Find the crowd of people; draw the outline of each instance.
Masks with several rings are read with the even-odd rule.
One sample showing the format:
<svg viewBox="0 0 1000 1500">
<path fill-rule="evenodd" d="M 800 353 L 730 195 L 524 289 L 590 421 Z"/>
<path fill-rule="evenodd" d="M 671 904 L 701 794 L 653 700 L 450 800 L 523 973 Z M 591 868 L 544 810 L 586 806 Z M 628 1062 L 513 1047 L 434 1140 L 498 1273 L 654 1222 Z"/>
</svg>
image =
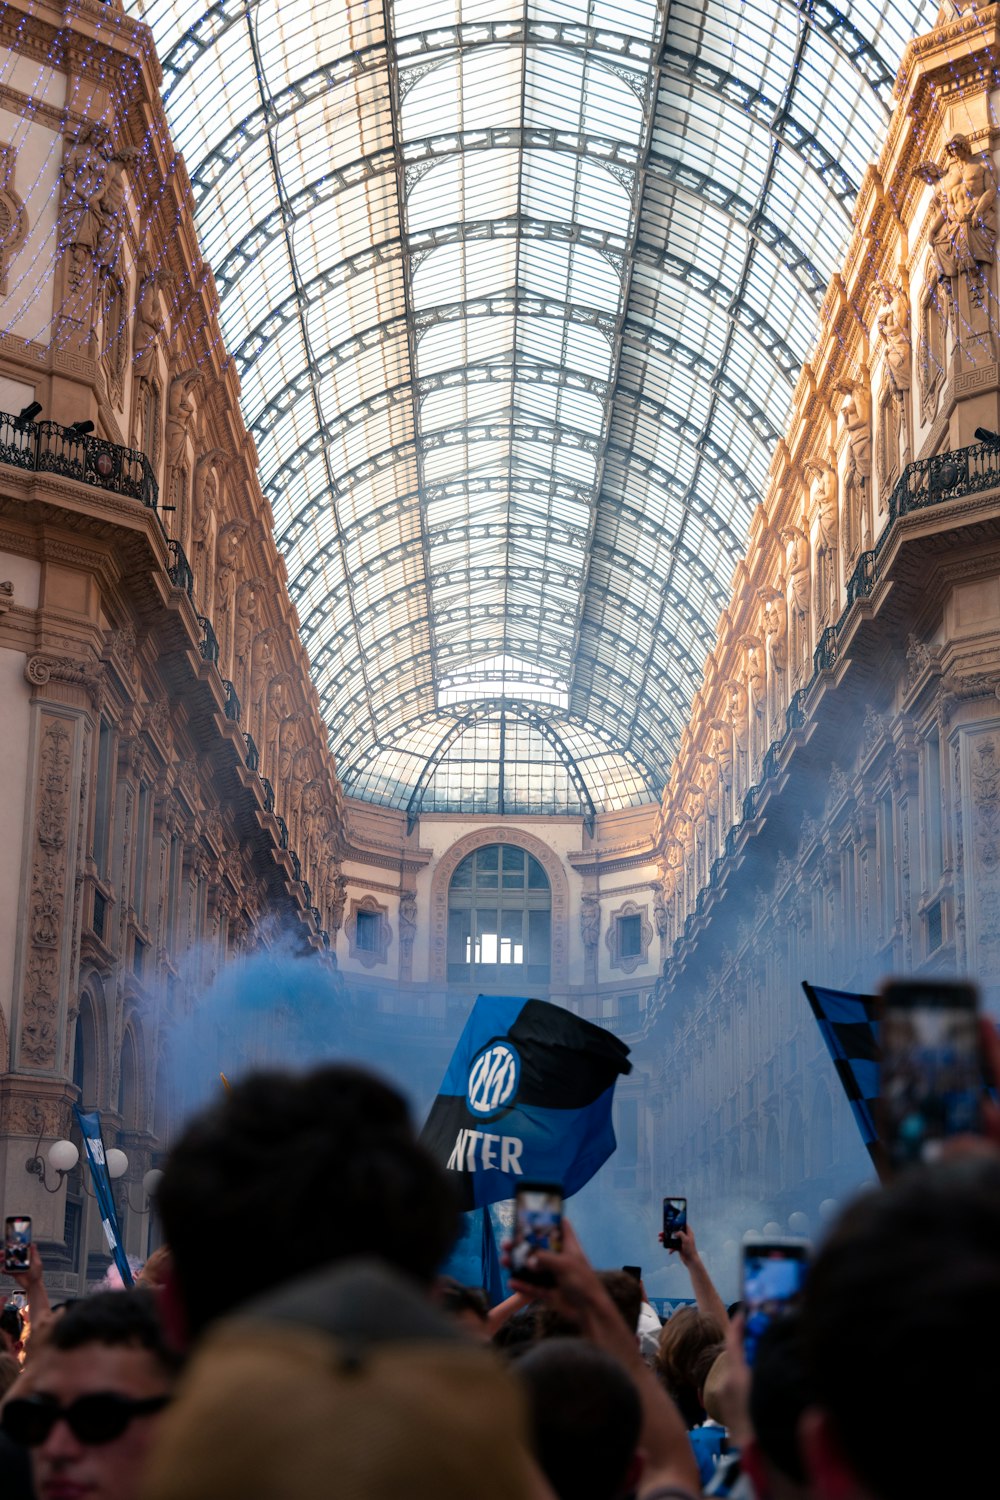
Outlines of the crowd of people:
<svg viewBox="0 0 1000 1500">
<path fill-rule="evenodd" d="M 167 1248 L 150 1259 L 135 1289 L 99 1292 L 58 1308 L 49 1307 L 38 1250 L 17 1280 L 31 1315 L 27 1347 L 20 1313 L 8 1306 L 0 1320 L 0 1495 L 3 1500 L 393 1500 L 404 1494 L 460 1500 L 682 1500 L 721 1494 L 744 1500 L 900 1500 L 977 1491 L 988 1476 L 989 1365 L 1000 1315 L 1000 1150 L 989 1135 L 957 1144 L 950 1159 L 918 1167 L 851 1203 L 817 1248 L 800 1307 L 765 1331 L 747 1368 L 741 1307 L 723 1305 L 689 1228 L 677 1234 L 695 1300 L 660 1325 L 639 1281 L 619 1271 L 596 1270 L 566 1219 L 559 1251 L 534 1251 L 531 1282 L 512 1277 L 508 1301 L 491 1308 L 483 1293 L 438 1275 L 457 1234 L 458 1215 L 446 1174 L 419 1144 L 403 1098 L 371 1074 L 338 1064 L 305 1075 L 261 1074 L 245 1080 L 190 1122 L 169 1155 L 157 1198 Z M 986 1129 L 1000 1138 L 993 1110 Z"/>
</svg>

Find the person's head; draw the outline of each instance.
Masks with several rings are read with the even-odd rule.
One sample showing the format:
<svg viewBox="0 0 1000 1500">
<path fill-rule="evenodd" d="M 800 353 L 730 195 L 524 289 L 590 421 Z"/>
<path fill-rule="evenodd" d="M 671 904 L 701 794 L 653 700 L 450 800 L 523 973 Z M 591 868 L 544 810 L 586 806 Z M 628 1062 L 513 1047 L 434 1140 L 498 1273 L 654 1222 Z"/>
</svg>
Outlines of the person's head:
<svg viewBox="0 0 1000 1500">
<path fill-rule="evenodd" d="M 458 1224 L 456 1201 L 444 1172 L 417 1141 L 404 1099 L 392 1087 L 358 1068 L 330 1064 L 303 1076 L 262 1072 L 233 1087 L 218 1103 L 190 1121 L 168 1156 L 156 1196 L 189 1334 L 198 1336 L 211 1321 L 275 1285 L 347 1258 L 374 1255 L 429 1287 L 455 1236 Z"/>
<path fill-rule="evenodd" d="M 22 1344 L 23 1318 L 17 1307 L 8 1304 L 4 1306 L 0 1312 L 0 1352 L 15 1355 L 19 1354 Z"/>
<path fill-rule="evenodd" d="M 972 1376 L 1000 1345 L 1000 1160 L 976 1158 L 911 1170 L 885 1190 L 864 1193 L 849 1206 L 821 1248 L 806 1284 L 802 1316 L 802 1357 L 813 1403 L 800 1422 L 800 1443 L 813 1491 L 819 1499 L 865 1495 L 885 1500 L 907 1500 L 915 1494 L 972 1493 L 981 1488 L 983 1459 L 979 1444 L 963 1441 L 962 1433 L 990 1432 L 996 1400 L 990 1380 Z"/>
<path fill-rule="evenodd" d="M 435 1299 L 442 1310 L 464 1328 L 471 1337 L 486 1342 L 490 1336 L 488 1320 L 489 1304 L 485 1290 L 480 1287 L 470 1287 L 449 1276 L 441 1276 L 436 1286 Z"/>
<path fill-rule="evenodd" d="M 36 1500 L 137 1500 L 146 1457 L 159 1414 L 170 1398 L 178 1369 L 178 1357 L 165 1346 L 152 1295 L 142 1291 L 99 1293 L 74 1304 L 53 1324 L 45 1345 L 32 1363 L 28 1394 L 8 1400 L 2 1415 L 3 1429 L 13 1441 L 29 1447 Z"/>
<path fill-rule="evenodd" d="M 771 1495 L 774 1500 L 789 1500 L 807 1494 L 807 1481 L 798 1444 L 798 1422 L 811 1401 L 803 1363 L 801 1327 L 798 1317 L 790 1315 L 776 1320 L 762 1333 L 756 1345 L 749 1401 L 749 1413 L 755 1437 L 755 1459 L 763 1466 L 762 1483 L 756 1488 Z"/>
<path fill-rule="evenodd" d="M 582 1339 L 551 1339 L 538 1344 L 514 1363 L 513 1369 L 527 1393 L 536 1457 L 558 1500 L 618 1500 L 634 1488 L 642 1467 L 637 1452 L 642 1416 L 639 1395 L 623 1367 L 609 1355 Z"/>
<path fill-rule="evenodd" d="M 18 1378 L 21 1372 L 21 1367 L 15 1355 L 8 1353 L 0 1353 L 0 1401 L 6 1393 Z"/>
<path fill-rule="evenodd" d="M 688 1427 L 693 1427 L 702 1421 L 704 1415 L 699 1396 L 698 1374 L 699 1361 L 705 1350 L 719 1344 L 723 1338 L 723 1330 L 716 1320 L 693 1307 L 682 1307 L 673 1314 L 662 1329 L 656 1359 L 656 1369 L 666 1388 L 677 1404 Z"/>
<path fill-rule="evenodd" d="M 605 1270 L 598 1273 L 600 1279 L 612 1300 L 618 1308 L 631 1332 L 637 1331 L 642 1304 L 642 1291 L 640 1282 L 631 1274 L 622 1270 Z"/>
</svg>

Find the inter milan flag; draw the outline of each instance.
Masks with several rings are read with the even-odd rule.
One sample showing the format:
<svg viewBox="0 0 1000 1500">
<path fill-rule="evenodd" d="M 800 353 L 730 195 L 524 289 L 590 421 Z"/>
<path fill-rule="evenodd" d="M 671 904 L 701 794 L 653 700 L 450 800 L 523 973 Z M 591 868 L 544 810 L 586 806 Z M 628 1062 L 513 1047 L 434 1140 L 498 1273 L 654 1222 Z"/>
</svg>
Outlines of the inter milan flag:
<svg viewBox="0 0 1000 1500">
<path fill-rule="evenodd" d="M 611 1114 L 616 1077 L 631 1071 L 627 1047 L 613 1035 L 555 1005 L 535 999 L 478 996 L 420 1138 L 426 1147 L 456 1176 L 462 1207 L 466 1210 L 512 1197 L 520 1180 L 561 1182 L 566 1197 L 579 1190 L 615 1150 Z"/>
<path fill-rule="evenodd" d="M 75 1103 L 73 1109 L 83 1137 L 102 1224 L 108 1245 L 125 1288 L 133 1285 L 132 1273 L 123 1247 L 107 1164 L 99 1113 L 95 1111 L 84 1113 Z"/>
<path fill-rule="evenodd" d="M 878 1138 L 873 1107 L 879 1093 L 879 1051 L 875 997 L 821 988 L 803 981 L 803 989 L 819 1025 L 822 1035 L 843 1085 L 866 1146 L 878 1169 L 879 1165 Z"/>
</svg>

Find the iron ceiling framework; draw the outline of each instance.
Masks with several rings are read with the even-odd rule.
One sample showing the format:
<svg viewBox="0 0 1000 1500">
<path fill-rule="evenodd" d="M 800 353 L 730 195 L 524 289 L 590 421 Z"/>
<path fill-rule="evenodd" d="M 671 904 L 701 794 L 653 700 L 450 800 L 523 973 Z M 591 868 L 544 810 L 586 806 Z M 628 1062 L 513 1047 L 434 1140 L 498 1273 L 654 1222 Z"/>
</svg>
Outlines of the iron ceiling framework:
<svg viewBox="0 0 1000 1500">
<path fill-rule="evenodd" d="M 136 1 L 157 39 L 174 142 L 186 157 L 205 256 L 216 272 L 224 334 L 241 376 L 244 403 L 345 790 L 417 814 L 422 808 L 594 812 L 655 798 L 664 782 L 813 329 L 819 303 L 847 235 L 856 189 L 888 118 L 895 71 L 907 39 L 934 23 L 935 0 L 857 0 L 842 11 L 826 0 L 632 0 L 588 5 L 581 0 L 376 0 L 372 3 L 224 0 L 204 10 L 179 0 Z"/>
</svg>

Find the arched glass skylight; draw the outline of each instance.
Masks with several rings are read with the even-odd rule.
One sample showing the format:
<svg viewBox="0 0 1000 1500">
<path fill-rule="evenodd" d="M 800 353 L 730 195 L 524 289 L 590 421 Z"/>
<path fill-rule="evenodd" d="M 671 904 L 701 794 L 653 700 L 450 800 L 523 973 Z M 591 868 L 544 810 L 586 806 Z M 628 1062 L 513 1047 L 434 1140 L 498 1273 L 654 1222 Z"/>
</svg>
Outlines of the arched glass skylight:
<svg viewBox="0 0 1000 1500">
<path fill-rule="evenodd" d="M 888 120 L 893 80 L 906 40 L 934 24 L 937 0 L 742 0 L 385 0 L 381 5 L 280 0 L 135 0 L 156 35 L 173 138 L 186 159 L 205 256 L 215 271 L 225 331 L 339 767 L 349 792 L 405 807 L 415 792 L 468 809 L 493 795 L 489 756 L 471 755 L 469 774 L 427 770 L 454 713 L 483 702 L 469 743 L 495 732 L 485 705 L 501 696 L 550 708 L 599 746 L 580 774 L 597 809 L 654 797 L 666 776 L 787 407 L 824 290 L 849 232 L 853 198 Z M 568 799 L 542 736 L 514 712 L 515 738 L 558 804 Z"/>
</svg>

